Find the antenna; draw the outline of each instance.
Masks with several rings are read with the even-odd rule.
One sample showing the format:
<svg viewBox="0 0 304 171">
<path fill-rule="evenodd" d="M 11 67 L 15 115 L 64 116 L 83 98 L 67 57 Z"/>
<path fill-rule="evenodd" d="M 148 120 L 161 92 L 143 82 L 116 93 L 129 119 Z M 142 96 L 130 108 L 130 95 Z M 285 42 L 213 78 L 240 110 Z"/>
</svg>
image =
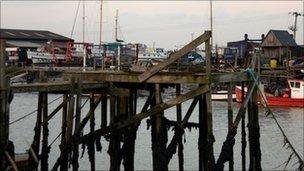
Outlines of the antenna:
<svg viewBox="0 0 304 171">
<path fill-rule="evenodd" d="M 211 50 L 213 46 L 213 21 L 212 17 L 213 19 L 212 8 L 212 0 L 210 0 L 210 23 L 211 37 Z"/>
<path fill-rule="evenodd" d="M 100 35 L 99 40 L 99 44 L 101 47 L 102 43 L 102 15 L 103 9 L 102 11 L 103 7 L 103 0 L 100 0 L 100 30 L 98 31 L 100 31 L 99 35 L 100 33 L 99 37 Z"/>
<path fill-rule="evenodd" d="M 85 0 L 83 0 L 83 43 L 85 43 Z"/>
<path fill-rule="evenodd" d="M 294 40 L 296 40 L 296 36 L 297 26 L 297 20 L 298 16 L 304 16 L 303 14 L 296 12 L 289 12 L 289 14 L 295 17 L 295 20 L 294 25 L 289 27 L 289 28 L 292 32 L 293 30 Z"/>
<path fill-rule="evenodd" d="M 115 38 L 116 42 L 118 39 L 117 35 L 118 27 L 118 9 L 116 9 L 115 22 Z"/>
</svg>

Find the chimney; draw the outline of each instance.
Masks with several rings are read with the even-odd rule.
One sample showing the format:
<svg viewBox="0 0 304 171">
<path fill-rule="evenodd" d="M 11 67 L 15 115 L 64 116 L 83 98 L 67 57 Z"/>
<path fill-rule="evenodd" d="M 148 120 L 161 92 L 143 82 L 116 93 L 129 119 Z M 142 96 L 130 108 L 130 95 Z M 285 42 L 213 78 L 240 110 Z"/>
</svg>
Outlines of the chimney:
<svg viewBox="0 0 304 171">
<path fill-rule="evenodd" d="M 262 43 L 264 41 L 265 37 L 265 35 L 263 33 L 261 36 Z"/>
<path fill-rule="evenodd" d="M 248 38 L 248 34 L 247 33 L 244 35 L 245 41 L 246 41 L 250 40 Z"/>
</svg>

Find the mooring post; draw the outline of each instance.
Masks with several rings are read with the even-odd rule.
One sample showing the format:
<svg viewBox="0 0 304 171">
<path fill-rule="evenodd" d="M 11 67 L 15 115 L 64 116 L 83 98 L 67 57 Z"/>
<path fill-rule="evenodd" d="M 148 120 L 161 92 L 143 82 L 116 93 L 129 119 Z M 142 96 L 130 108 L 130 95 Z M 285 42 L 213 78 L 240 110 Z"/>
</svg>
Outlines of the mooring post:
<svg viewBox="0 0 304 171">
<path fill-rule="evenodd" d="M 64 104 L 62 110 L 62 118 L 61 135 L 61 142 L 60 147 L 59 145 L 61 151 L 62 157 L 60 161 L 60 169 L 61 171 L 65 171 L 68 170 L 68 154 L 67 154 L 65 149 L 66 147 L 66 134 L 67 122 L 68 102 L 67 104 L 68 98 L 68 94 L 64 94 L 63 96 L 63 100 Z"/>
<path fill-rule="evenodd" d="M 232 83 L 229 83 L 228 86 L 228 131 L 232 128 L 233 124 L 233 110 L 232 103 L 233 105 L 232 95 L 233 87 Z M 233 146 L 232 149 L 232 153 L 230 157 L 229 164 L 229 171 L 233 171 L 234 169 L 234 161 Z"/>
<path fill-rule="evenodd" d="M 134 170 L 134 159 L 135 147 L 135 143 L 137 128 L 137 124 L 134 124 L 127 128 L 124 132 L 125 133 L 124 138 L 124 145 L 123 143 L 124 149 L 124 162 L 123 162 L 125 171 L 126 170 Z M 137 98 L 136 91 L 135 89 L 131 89 L 129 94 L 129 98 L 125 100 L 128 101 L 128 104 L 126 104 L 127 109 L 125 115 L 127 115 L 126 118 L 132 118 L 136 113 L 136 102 Z"/>
<path fill-rule="evenodd" d="M 153 162 L 153 170 L 168 170 L 168 166 L 167 159 L 164 153 L 166 153 L 167 134 L 167 130 L 165 124 L 164 126 L 163 117 L 163 111 L 151 117 L 152 131 L 152 142 Z M 155 84 L 155 103 L 156 105 L 162 103 L 161 92 L 161 88 L 160 84 Z"/>
<path fill-rule="evenodd" d="M 0 170 L 5 170 L 5 164 L 4 166 L 5 160 L 5 150 L 9 140 L 9 110 L 8 112 L 9 107 L 7 95 L 7 84 L 5 76 L 5 40 L 1 39 L 0 40 Z"/>
<path fill-rule="evenodd" d="M 242 148 L 241 152 L 242 158 L 242 170 L 245 171 L 246 169 L 246 138 L 245 121 L 245 115 L 246 114 L 242 115 L 241 122 L 241 138 Z M 244 84 L 242 81 L 241 88 L 241 93 L 242 91 L 241 96 L 242 102 L 244 102 L 245 96 Z M 246 89 L 249 90 L 249 87 Z"/>
<path fill-rule="evenodd" d="M 110 139 L 108 152 L 110 156 L 110 170 L 113 171 L 119 171 L 121 162 L 120 156 L 121 142 L 120 144 L 121 136 L 121 135 L 119 131 L 117 130 L 115 130 L 110 133 Z M 117 97 L 113 96 L 111 96 L 110 99 L 110 125 L 116 122 L 117 120 L 117 104 L 120 102 L 117 102 Z"/>
<path fill-rule="evenodd" d="M 48 94 L 45 92 L 43 92 L 42 95 L 42 110 L 43 110 L 42 114 L 43 126 L 42 124 L 43 129 L 42 133 L 43 133 L 42 143 L 41 162 L 41 170 L 47 171 L 48 169 L 48 155 L 50 151 L 48 144 L 48 137 L 49 133 L 48 126 Z"/>
<path fill-rule="evenodd" d="M 90 131 L 92 134 L 95 130 L 95 109 L 94 105 L 95 107 L 94 98 L 95 100 L 94 95 L 95 97 L 94 93 L 91 93 L 90 96 L 90 109 L 91 113 L 90 118 Z M 91 164 L 91 171 L 95 171 L 95 143 L 92 138 L 92 140 L 90 140 L 88 148 L 89 158 L 89 160 Z"/>
<path fill-rule="evenodd" d="M 76 132 L 78 127 L 79 127 L 81 118 L 82 99 L 82 93 L 81 95 L 82 87 L 82 79 L 80 76 L 77 80 L 77 85 L 76 95 L 77 93 L 76 101 L 76 105 L 75 122 L 74 133 Z M 78 144 L 74 144 L 73 153 L 73 162 L 72 160 L 73 167 L 73 171 L 77 171 L 79 167 L 78 159 L 79 155 L 79 144 L 77 143 Z M 78 139 L 81 137 L 75 137 Z"/>
<path fill-rule="evenodd" d="M 248 104 L 248 120 L 249 140 L 249 161 L 250 159 L 249 166 L 249 170 L 253 171 L 257 171 L 262 170 L 261 165 L 261 159 L 260 140 L 260 136 L 259 119 L 257 101 L 257 88 L 254 88 L 252 95 Z"/>
<path fill-rule="evenodd" d="M 33 141 L 30 148 L 34 149 L 32 150 L 34 151 L 29 150 L 29 167 L 34 170 L 37 169 L 39 161 L 35 161 L 35 157 L 33 156 L 37 156 L 39 155 L 40 147 L 41 133 L 42 115 L 42 99 L 43 97 L 41 92 L 39 92 L 38 95 L 38 102 L 37 117 L 35 126 L 34 131 L 35 132 L 34 135 Z M 33 151 L 36 154 L 32 154 Z"/>
<path fill-rule="evenodd" d="M 102 96 L 101 103 L 101 127 L 103 128 L 107 126 L 107 103 L 108 105 L 107 100 L 107 94 L 103 94 Z"/>
<path fill-rule="evenodd" d="M 213 134 L 213 126 L 211 96 L 211 89 L 208 89 L 210 90 L 202 95 L 202 99 L 200 100 L 199 119 L 200 124 L 199 135 L 199 170 L 213 170 L 215 162 L 214 158 L 213 149 L 213 144 L 215 140 Z M 211 51 L 210 38 L 205 41 L 206 59 L 206 73 L 209 77 L 211 73 Z M 201 163 L 202 161 L 203 159 L 203 163 Z"/>
<path fill-rule="evenodd" d="M 179 166 L 179 170 L 182 171 L 184 170 L 184 160 L 183 151 L 183 147 L 182 136 L 179 140 L 178 145 L 178 158 Z M 182 106 L 183 105 L 179 104 L 177 105 L 176 106 L 177 118 L 177 122 L 179 126 L 181 126 L 182 118 Z M 181 86 L 180 84 L 176 84 L 176 96 L 179 96 L 181 93 Z"/>
</svg>

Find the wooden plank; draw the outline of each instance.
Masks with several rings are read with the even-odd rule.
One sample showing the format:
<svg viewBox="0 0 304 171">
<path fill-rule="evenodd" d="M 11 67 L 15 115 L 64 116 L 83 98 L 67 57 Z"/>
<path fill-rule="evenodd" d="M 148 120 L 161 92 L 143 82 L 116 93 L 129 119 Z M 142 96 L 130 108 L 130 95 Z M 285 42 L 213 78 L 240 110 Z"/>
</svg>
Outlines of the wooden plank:
<svg viewBox="0 0 304 171">
<path fill-rule="evenodd" d="M 209 77 L 206 73 L 196 73 L 174 72 L 160 72 L 151 77 L 145 81 L 145 83 L 162 84 L 181 84 L 188 83 L 203 84 L 207 84 L 211 82 L 218 83 L 225 83 L 234 82 L 249 81 L 249 79 L 246 74 L 247 73 L 242 72 L 224 73 L 211 73 Z M 126 83 L 140 83 L 138 77 L 141 73 L 118 72 L 110 72 L 106 73 L 98 71 L 94 72 L 86 71 L 88 72 L 74 72 L 64 73 L 65 77 L 69 77 L 73 75 L 79 75 L 83 76 L 84 80 L 94 82 L 94 81 L 103 82 Z"/>
<path fill-rule="evenodd" d="M 233 104 L 233 100 L 232 98 L 233 86 L 231 82 L 229 85 L 228 83 L 228 130 L 232 127 L 233 123 L 233 110 L 232 106 Z M 229 162 L 229 171 L 233 171 L 234 170 L 234 166 L 233 166 L 234 164 L 233 153 L 232 151 L 232 155 Z"/>
<path fill-rule="evenodd" d="M 145 81 L 152 76 L 177 60 L 201 44 L 207 40 L 211 37 L 211 31 L 205 31 L 204 34 L 203 34 L 185 46 L 178 51 L 171 54 L 167 60 L 158 64 L 142 74 L 138 77 L 139 81 L 141 82 Z"/>
<path fill-rule="evenodd" d="M 209 87 L 205 85 L 200 87 L 185 94 L 181 95 L 166 102 L 161 103 L 150 109 L 145 112 L 141 113 L 136 115 L 130 119 L 129 119 L 119 122 L 116 123 L 111 126 L 111 125 L 109 126 L 113 129 L 119 129 L 130 125 L 138 122 L 145 118 L 150 117 L 148 116 L 154 115 L 164 110 L 172 107 L 183 102 L 188 100 L 192 98 L 208 91 L 209 89 Z"/>
</svg>

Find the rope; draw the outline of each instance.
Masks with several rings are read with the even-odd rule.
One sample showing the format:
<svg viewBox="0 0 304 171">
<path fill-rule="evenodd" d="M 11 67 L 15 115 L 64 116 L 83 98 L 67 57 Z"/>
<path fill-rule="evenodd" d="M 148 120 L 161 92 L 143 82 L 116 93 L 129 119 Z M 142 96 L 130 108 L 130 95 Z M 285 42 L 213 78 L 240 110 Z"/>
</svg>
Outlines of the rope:
<svg viewBox="0 0 304 171">
<path fill-rule="evenodd" d="M 49 145 L 49 147 L 51 147 L 61 135 L 62 133 L 61 131 Z M 88 101 L 90 99 L 88 99 L 82 104 L 81 109 L 82 109 Z M 72 117 L 74 118 L 77 116 Z"/>
<path fill-rule="evenodd" d="M 71 33 L 70 38 L 74 37 L 73 36 L 74 31 L 76 23 L 77 17 L 79 12 L 80 2 L 82 1 L 78 1 L 78 4 L 75 16 L 73 24 Z"/>
<path fill-rule="evenodd" d="M 282 127 L 279 123 L 276 117 L 267 103 L 266 97 L 265 96 L 259 87 L 255 84 L 262 98 L 262 99 L 265 103 L 265 108 L 267 109 L 266 116 L 271 115 L 279 129 L 282 134 L 284 138 L 285 143 L 289 145 L 287 146 L 290 147 L 293 153 L 298 159 L 299 164 L 300 164 L 299 168 L 300 170 L 304 168 L 304 162 L 303 160 L 297 152 L 289 140 L 284 131 Z M 256 83 L 256 79 L 253 73 L 252 69 L 246 69 L 245 71 Z M 287 165 L 289 162 L 287 162 L 285 166 L 287 166 Z M 289 157 L 288 161 L 291 159 Z"/>
<path fill-rule="evenodd" d="M 22 120 L 31 115 L 37 112 L 37 109 L 33 111 L 15 120 L 9 123 L 9 125 L 13 124 L 20 121 L 21 120 Z M 48 105 L 51 104 L 61 98 L 63 96 L 59 96 L 61 97 L 56 98 L 50 102 L 49 101 Z"/>
</svg>

